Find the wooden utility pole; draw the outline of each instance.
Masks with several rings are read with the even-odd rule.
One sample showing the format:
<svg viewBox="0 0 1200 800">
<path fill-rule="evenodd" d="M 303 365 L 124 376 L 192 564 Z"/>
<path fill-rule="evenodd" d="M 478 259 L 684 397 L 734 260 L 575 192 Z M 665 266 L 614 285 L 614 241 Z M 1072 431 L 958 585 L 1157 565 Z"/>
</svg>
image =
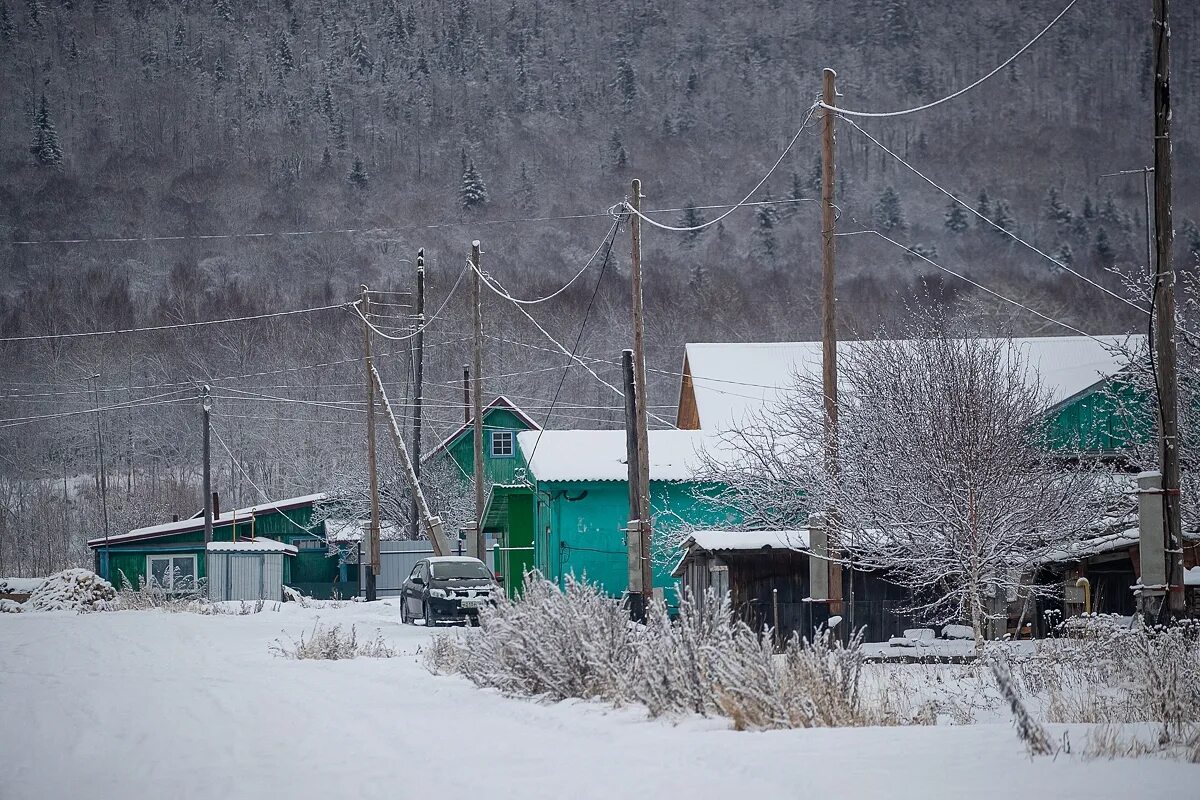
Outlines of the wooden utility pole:
<svg viewBox="0 0 1200 800">
<path fill-rule="evenodd" d="M 421 438 L 422 434 L 423 377 L 423 330 L 425 323 L 425 275 L 424 252 L 423 248 L 418 250 L 416 262 L 416 326 L 413 374 L 414 387 L 413 402 L 412 445 L 412 460 L 415 475 L 419 481 L 422 452 Z M 415 491 L 411 497 L 411 505 L 410 538 L 417 539 L 419 532 L 419 505 Z"/>
<path fill-rule="evenodd" d="M 213 541 L 213 501 L 210 458 L 210 416 L 212 404 L 210 387 L 206 384 L 203 388 L 201 401 L 202 415 L 203 442 L 202 447 L 202 478 L 204 498 L 204 542 L 206 546 Z"/>
<path fill-rule="evenodd" d="M 472 555 L 486 562 L 486 549 L 483 530 L 484 496 L 484 449 L 482 399 L 483 386 L 482 375 L 483 334 L 481 297 L 480 254 L 480 242 L 476 239 L 472 244 L 471 259 L 472 267 L 472 294 L 471 299 L 474 337 L 472 386 L 473 416 L 475 520 Z"/>
<path fill-rule="evenodd" d="M 1163 484 L 1163 504 L 1168 586 L 1166 606 L 1175 614 L 1184 611 L 1182 556 L 1178 390 L 1175 315 L 1175 273 L 1173 259 L 1172 153 L 1170 136 L 1171 118 L 1168 0 L 1152 0 L 1153 19 L 1154 111 L 1154 192 L 1156 263 L 1153 298 L 1155 327 L 1154 338 L 1160 413 L 1160 460 Z"/>
<path fill-rule="evenodd" d="M 836 72 L 826 67 L 823 71 L 823 101 L 826 107 L 823 112 L 822 141 L 822 190 L 821 194 L 822 228 L 822 379 L 825 417 L 825 450 L 826 468 L 834 480 L 838 474 L 838 432 L 837 339 L 835 293 L 835 269 L 836 211 L 834 206 L 835 164 L 834 112 L 832 107 L 836 105 Z M 830 576 L 829 597 L 831 614 L 841 613 L 842 580 L 840 563 L 835 558 L 830 560 Z M 840 553 L 841 549 L 837 544 L 837 519 L 836 510 L 831 509 L 827 519 L 831 555 Z"/>
<path fill-rule="evenodd" d="M 648 607 L 653 595 L 653 578 L 651 566 L 652 523 L 650 517 L 650 486 L 648 444 L 647 395 L 641 252 L 641 220 L 639 216 L 642 198 L 640 179 L 633 179 L 630 203 L 635 213 L 631 214 L 632 303 L 634 334 L 633 360 L 634 376 L 634 405 L 636 424 L 638 467 L 638 525 L 640 532 L 641 585 L 644 607 Z"/>
<path fill-rule="evenodd" d="M 370 312 L 370 299 L 367 285 L 362 285 L 361 290 L 360 310 L 364 318 L 364 341 L 365 367 L 367 382 L 367 449 L 370 501 L 370 520 L 368 532 L 368 566 L 365 577 L 366 581 L 365 594 L 368 601 L 376 601 L 376 580 L 379 570 L 379 553 L 380 517 L 376 451 L 375 404 L 375 383 L 372 378 L 374 371 L 370 325 L 366 321 Z"/>
<path fill-rule="evenodd" d="M 627 349 L 622 351 L 622 360 L 627 458 L 627 468 L 629 512 L 626 528 L 626 538 L 628 573 L 628 593 L 630 617 L 635 621 L 643 621 L 645 617 L 641 559 L 642 529 L 640 523 L 640 470 L 639 443 L 637 434 L 636 391 L 633 350 Z"/>
</svg>

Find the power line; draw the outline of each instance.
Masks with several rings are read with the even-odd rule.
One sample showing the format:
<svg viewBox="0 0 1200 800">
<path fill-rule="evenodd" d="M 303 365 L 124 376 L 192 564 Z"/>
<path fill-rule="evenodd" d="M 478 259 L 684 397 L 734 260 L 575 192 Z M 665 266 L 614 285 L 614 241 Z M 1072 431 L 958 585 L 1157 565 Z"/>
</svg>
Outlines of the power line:
<svg viewBox="0 0 1200 800">
<path fill-rule="evenodd" d="M 880 232 L 872 229 L 836 234 L 842 236 L 866 234 L 874 234 L 897 247 L 926 262 L 938 269 L 967 283 L 1004 302 L 1014 305 L 1047 321 L 1095 341 L 1108 348 L 1107 343 L 1069 324 L 1056 319 L 997 292 L 960 273 L 956 272 L 937 263 L 921 253 L 912 249 Z"/>
<path fill-rule="evenodd" d="M 608 265 L 616 235 L 620 226 L 620 218 L 616 218 L 609 234 L 604 259 L 576 338 L 567 362 L 563 367 L 561 377 L 542 425 L 543 431 L 553 414 L 572 363 L 570 359 L 574 357 L 582 341 L 586 328 L 587 323 L 593 308 Z M 539 430 L 527 463 L 532 461 L 542 438 L 542 431 Z"/>
<path fill-rule="evenodd" d="M 673 226 L 658 222 L 652 219 L 625 200 L 621 205 L 629 212 L 636 215 L 648 224 L 661 229 L 676 232 L 689 232 L 698 231 L 720 222 L 740 208 L 747 205 L 753 196 L 767 181 L 784 160 L 812 119 L 815 110 L 818 106 L 814 103 L 809 109 L 803 121 L 776 161 L 761 179 L 739 203 L 731 207 L 725 212 L 712 220 L 693 226 Z M 797 198 L 792 201 L 798 202 L 808 198 Z"/>
<path fill-rule="evenodd" d="M 1075 270 L 1068 265 L 1054 258 L 1043 251 L 987 217 L 960 199 L 950 191 L 941 186 L 909 163 L 851 120 L 847 119 L 846 122 L 872 142 L 940 192 L 962 207 L 997 230 L 1050 261 L 1060 268 L 1116 299 L 1144 313 L 1149 313 L 1148 311 L 1127 298 L 1116 293 Z"/>
<path fill-rule="evenodd" d="M 843 116 L 874 117 L 893 117 L 915 113 L 929 109 L 956 98 L 980 85 L 1001 71 L 1039 41 L 1079 0 L 1070 0 L 1066 6 L 1034 37 L 1011 56 L 991 71 L 972 83 L 953 93 L 935 101 L 916 107 L 897 111 L 885 112 L 868 112 L 854 111 L 835 106 L 828 105 L 818 100 L 819 106 Z"/>
<path fill-rule="evenodd" d="M 393 336 L 382 331 L 369 320 L 362 312 L 357 303 L 348 304 L 349 308 L 373 331 L 384 338 L 393 341 L 406 341 L 415 337 L 435 321 L 447 306 L 457 290 L 466 272 L 465 267 L 458 275 L 453 285 L 440 306 L 424 323 L 414 329 L 409 334 L 402 336 Z"/>
<path fill-rule="evenodd" d="M 57 334 L 9 337 L 0 338 L 0 342 L 12 342 L 99 336 L 158 331 L 247 321 L 311 313 L 347 307 L 347 304 L 341 303 L 332 305 L 231 318 L 125 329 Z"/>
<path fill-rule="evenodd" d="M 514 303 L 521 305 L 535 305 L 549 300 L 561 294 L 589 269 L 601 251 L 608 243 L 608 250 L 605 256 L 605 265 L 611 252 L 612 238 L 620 224 L 620 217 L 615 215 L 614 220 L 609 232 L 604 239 L 581 269 L 559 289 L 548 295 L 537 299 L 518 299 L 506 293 L 503 297 Z"/>
<path fill-rule="evenodd" d="M 479 220 L 460 220 L 401 228 L 350 228 L 215 234 L 153 235 L 134 237 L 103 237 L 39 240 L 15 240 L 9 244 L 24 246 L 121 243 L 140 243 L 203 240 L 225 240 L 308 236 L 400 233 L 411 230 L 431 230 L 449 227 L 551 222 L 612 217 L 612 209 L 601 212 L 532 217 Z M 735 208 L 745 205 L 759 205 L 796 202 L 793 198 L 755 203 L 727 204 L 717 204 L 693 207 L 697 209 L 712 209 Z M 648 214 L 663 213 L 675 213 L 687 210 L 686 208 L 666 208 L 643 211 Z"/>
<path fill-rule="evenodd" d="M 179 393 L 185 390 L 177 390 L 133 401 L 107 406 L 42 415 L 4 419 L 0 419 L 0 428 L 12 427 L 27 424 L 34 422 L 87 414 L 169 404 L 193 400 L 189 397 L 161 400 L 155 399 Z"/>
</svg>

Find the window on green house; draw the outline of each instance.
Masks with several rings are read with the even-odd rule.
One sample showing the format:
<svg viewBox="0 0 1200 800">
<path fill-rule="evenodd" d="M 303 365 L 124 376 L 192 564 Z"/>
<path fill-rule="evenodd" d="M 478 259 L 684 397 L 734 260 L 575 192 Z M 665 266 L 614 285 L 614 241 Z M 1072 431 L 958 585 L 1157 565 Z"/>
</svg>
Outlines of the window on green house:
<svg viewBox="0 0 1200 800">
<path fill-rule="evenodd" d="M 155 585 L 173 593 L 194 591 L 196 587 L 197 567 L 197 557 L 193 555 L 148 555 L 146 574 L 154 581 Z"/>
<path fill-rule="evenodd" d="M 294 546 L 299 550 L 324 550 L 326 546 L 324 541 L 314 538 L 307 538 L 305 539 L 297 539 L 293 541 Z"/>
<path fill-rule="evenodd" d="M 492 457 L 503 458 L 513 457 L 514 453 L 513 431 L 493 431 L 491 435 L 491 453 Z"/>
</svg>

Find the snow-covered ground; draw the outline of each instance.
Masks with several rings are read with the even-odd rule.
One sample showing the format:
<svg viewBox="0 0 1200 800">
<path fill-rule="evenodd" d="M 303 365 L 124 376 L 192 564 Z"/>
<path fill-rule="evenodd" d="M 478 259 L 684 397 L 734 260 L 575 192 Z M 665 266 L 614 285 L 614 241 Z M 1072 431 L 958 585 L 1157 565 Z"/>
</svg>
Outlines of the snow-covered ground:
<svg viewBox="0 0 1200 800">
<path fill-rule="evenodd" d="M 539 704 L 479 690 L 462 679 L 430 676 L 416 654 L 432 632 L 400 625 L 395 605 L 383 603 L 316 609 L 291 604 L 245 616 L 160 612 L 0 614 L 0 798 L 252 798 L 425 797 L 552 798 L 786 798 L 1056 798 L 1200 797 L 1200 767 L 1166 760 L 1084 760 L 1075 755 L 1030 760 L 1009 724 L 736 733 L 722 720 L 647 721 L 640 711 L 583 703 Z M 318 615 L 323 623 L 356 624 L 360 637 L 378 630 L 403 653 L 399 658 L 300 662 L 271 656 L 269 645 L 311 629 Z"/>
</svg>

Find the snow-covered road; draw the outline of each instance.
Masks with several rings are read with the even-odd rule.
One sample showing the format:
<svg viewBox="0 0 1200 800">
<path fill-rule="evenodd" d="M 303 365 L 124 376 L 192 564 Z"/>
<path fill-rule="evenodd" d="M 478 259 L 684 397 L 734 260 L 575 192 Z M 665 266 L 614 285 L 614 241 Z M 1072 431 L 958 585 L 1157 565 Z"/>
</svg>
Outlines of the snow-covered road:
<svg viewBox="0 0 1200 800">
<path fill-rule="evenodd" d="M 459 679 L 431 676 L 414 656 L 430 632 L 399 625 L 394 606 L 379 604 L 316 610 L 285 604 L 280 611 L 241 616 L 125 612 L 78 615 L 65 612 L 0 615 L 0 799 L 14 798 L 433 798 L 762 798 L 1054 798 L 1058 800 L 1165 796 L 1200 799 L 1200 767 L 1167 761 L 1086 761 L 1073 756 L 1030 761 L 1008 724 L 738 733 L 716 720 L 647 721 L 640 711 L 580 703 L 544 705 L 482 691 Z M 310 629 L 317 615 L 326 623 L 356 624 L 360 635 L 376 630 L 406 653 L 398 658 L 324 662 L 284 660 L 267 652 L 274 639 Z"/>
</svg>

